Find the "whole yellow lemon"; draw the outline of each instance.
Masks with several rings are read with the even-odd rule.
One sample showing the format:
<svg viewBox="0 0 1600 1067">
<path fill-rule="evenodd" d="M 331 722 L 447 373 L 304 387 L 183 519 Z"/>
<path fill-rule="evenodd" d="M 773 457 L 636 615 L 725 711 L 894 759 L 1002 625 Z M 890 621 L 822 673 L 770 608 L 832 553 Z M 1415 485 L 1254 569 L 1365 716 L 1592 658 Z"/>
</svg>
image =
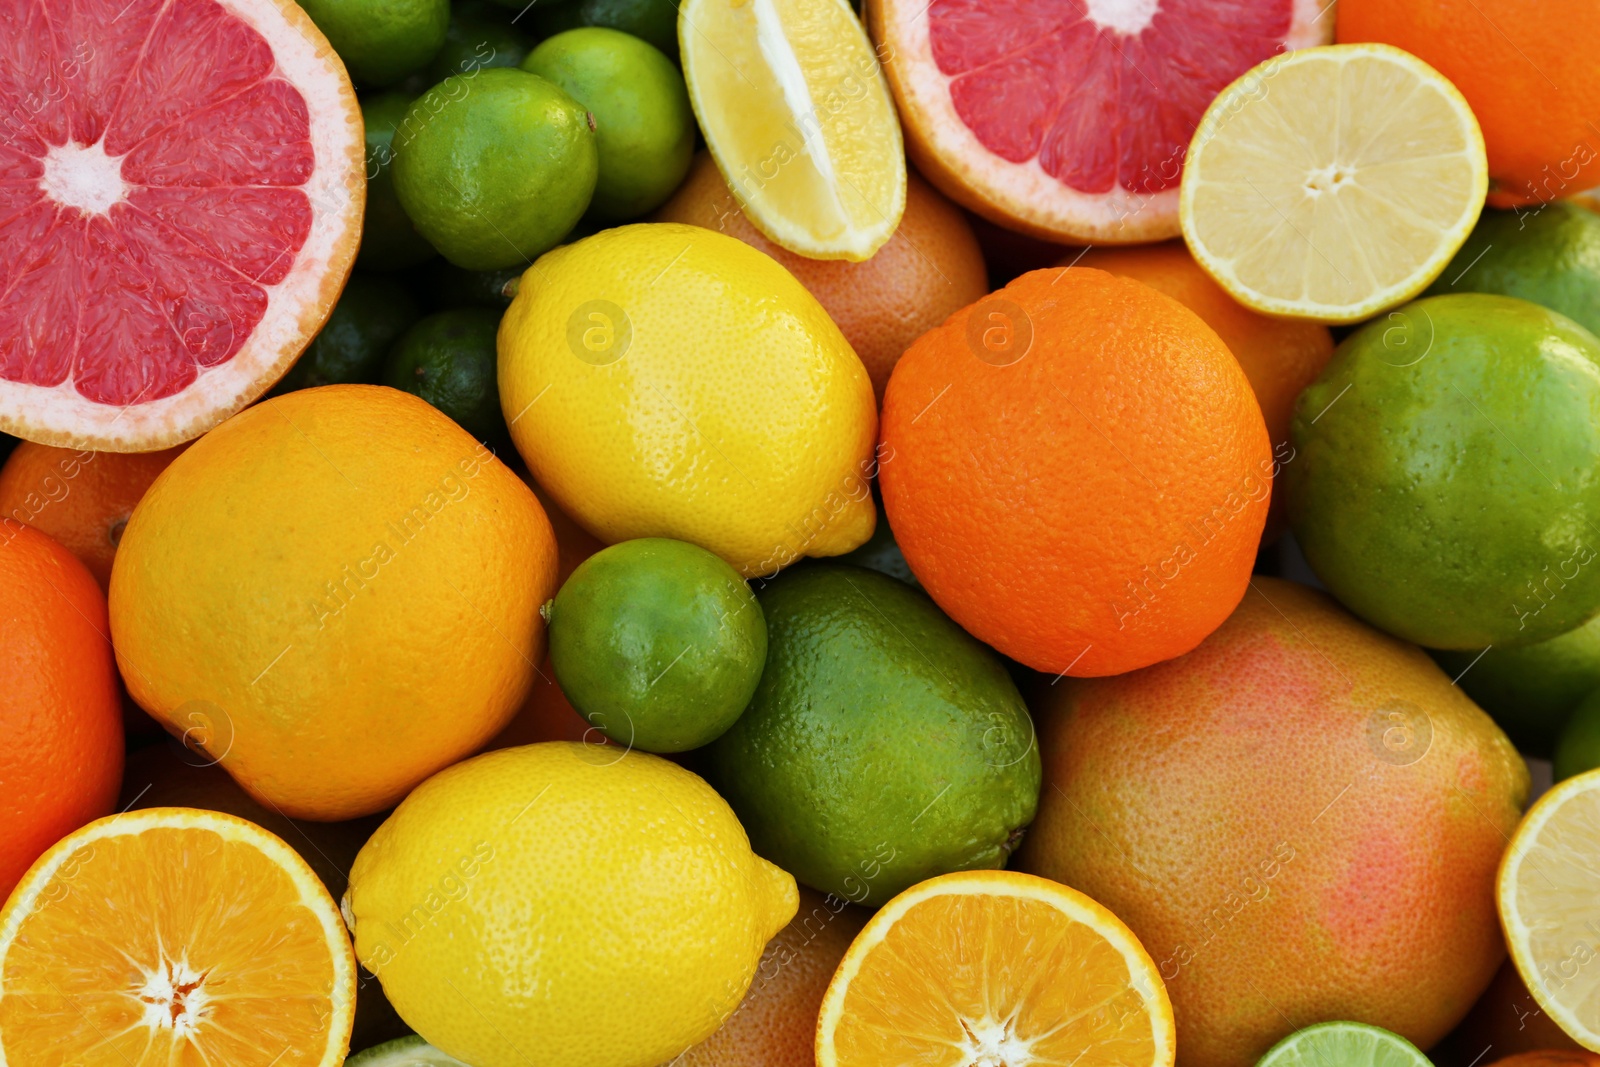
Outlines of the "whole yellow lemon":
<svg viewBox="0 0 1600 1067">
<path fill-rule="evenodd" d="M 257 799 L 292 817 L 340 821 L 391 807 L 422 779 L 480 748 L 512 718 L 530 690 L 545 642 L 539 607 L 555 590 L 556 548 L 549 520 L 528 487 L 453 421 L 417 397 L 381 386 L 337 385 L 285 394 L 237 414 L 191 445 L 154 483 L 127 524 L 110 585 L 110 622 L 119 666 L 133 698 L 171 731 L 208 753 Z"/>
<path fill-rule="evenodd" d="M 868 374 L 840 331 L 809 292 L 776 261 L 740 241 L 700 227 L 663 223 L 619 227 L 547 253 L 526 272 L 499 332 L 499 389 L 513 441 L 535 477 L 565 511 L 605 542 L 659 536 L 689 541 L 718 554 L 747 576 L 769 574 L 803 556 L 830 556 L 850 551 L 870 537 L 876 520 L 868 482 L 875 470 L 876 408 Z"/>
<path fill-rule="evenodd" d="M 738 1005 L 753 977 L 764 946 L 797 913 L 798 893 L 793 877 L 755 855 L 731 809 L 704 781 L 668 760 L 611 746 L 549 742 L 490 752 L 442 771 L 414 790 L 364 846 L 353 866 L 343 907 L 361 962 L 376 975 L 401 1018 L 436 1048 L 475 1067 L 656 1067 L 711 1035 Z"/>
</svg>

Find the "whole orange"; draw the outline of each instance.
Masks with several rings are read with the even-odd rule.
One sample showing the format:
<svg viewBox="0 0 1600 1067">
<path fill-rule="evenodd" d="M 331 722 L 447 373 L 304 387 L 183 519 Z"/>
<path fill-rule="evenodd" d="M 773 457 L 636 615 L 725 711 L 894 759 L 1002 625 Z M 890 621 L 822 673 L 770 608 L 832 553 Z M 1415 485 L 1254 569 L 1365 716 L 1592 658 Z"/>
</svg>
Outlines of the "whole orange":
<svg viewBox="0 0 1600 1067">
<path fill-rule="evenodd" d="M 1591 0 L 1429 0 L 1425 3 L 1400 3 L 1395 0 L 1339 0 L 1335 35 L 1338 42 L 1375 41 L 1397 46 L 1423 59 L 1451 80 L 1468 101 L 1483 130 L 1490 171 L 1489 205 L 1502 208 L 1548 201 L 1600 185 L 1600 66 L 1594 59 L 1594 45 L 1600 38 L 1600 5 Z"/>
<path fill-rule="evenodd" d="M 49 446 L 23 441 L 0 469 L 0 515 L 34 526 L 64 546 L 88 567 L 103 591 L 108 588 L 112 564 L 125 527 L 133 509 L 155 479 L 187 445 L 155 452 L 137 453 L 94 452 Z"/>
<path fill-rule="evenodd" d="M 1223 621 L 1244 594 L 1268 508 L 1273 462 L 1261 411 L 1238 364 L 1214 331 L 1189 309 L 1147 285 L 1089 268 L 1031 271 L 922 336 L 897 364 L 883 406 L 880 477 L 887 516 L 903 555 L 926 590 L 965 629 L 1007 655 L 1041 671 L 1079 675 L 1113 675 L 1188 652 Z"/>
<path fill-rule="evenodd" d="M 31 864 L 56 841 L 89 822 L 113 811 L 123 769 L 123 739 L 119 691 L 109 634 L 106 599 L 88 570 L 66 549 L 37 530 L 0 517 L 0 828 L 0 901 L 6 897 Z"/>
<path fill-rule="evenodd" d="M 808 259 L 774 244 L 748 221 L 708 152 L 701 151 L 683 185 L 656 214 L 656 221 L 679 222 L 719 230 L 768 254 L 791 272 L 830 314 L 867 369 L 880 403 L 893 365 L 916 338 L 989 290 L 982 251 L 964 214 L 915 174 L 909 174 L 905 212 L 893 237 L 876 254 L 862 262 Z"/>
<path fill-rule="evenodd" d="M 1428 1049 L 1459 1021 L 1490 981 L 1504 955 L 1493 895 L 1496 866 L 1528 792 L 1527 768 L 1502 732 L 1422 651 L 1361 623 L 1315 589 L 1259 577 L 1231 617 L 1196 650 L 1178 659 L 1115 678 L 1068 680 L 1055 687 L 1039 722 L 1046 786 L 1017 865 L 1084 891 L 1122 917 L 1157 961 L 1174 1009 L 1184 1067 L 1250 1067 L 1276 1040 L 1310 1021 L 1346 1019 L 1383 1026 Z"/>
</svg>

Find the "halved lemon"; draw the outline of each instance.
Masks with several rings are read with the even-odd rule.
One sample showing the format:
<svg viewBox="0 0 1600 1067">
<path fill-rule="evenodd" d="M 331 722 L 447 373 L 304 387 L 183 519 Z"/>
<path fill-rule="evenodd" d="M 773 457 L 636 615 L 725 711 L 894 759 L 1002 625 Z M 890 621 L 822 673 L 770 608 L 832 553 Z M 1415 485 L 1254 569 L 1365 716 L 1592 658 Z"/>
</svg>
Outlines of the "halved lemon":
<svg viewBox="0 0 1600 1067">
<path fill-rule="evenodd" d="M 748 218 L 772 241 L 809 258 L 860 261 L 869 258 L 893 235 L 905 208 L 906 170 L 901 130 L 886 81 L 865 31 L 846 0 L 683 0 L 679 16 L 680 51 L 691 102 L 714 159 Z"/>
<path fill-rule="evenodd" d="M 1488 178 L 1483 136 L 1467 102 L 1447 79 L 1416 57 L 1390 46 L 1364 43 L 1310 48 L 1276 56 L 1252 69 L 1217 95 L 1203 116 L 1187 152 L 1178 207 L 1184 236 L 1197 260 L 1237 301 L 1266 314 L 1338 323 L 1362 320 L 1414 297 L 1438 276 L 1468 236 L 1484 205 Z"/>
<path fill-rule="evenodd" d="M 283 841 L 252 823 L 221 813 L 184 808 L 153 808 L 98 819 L 55 844 L 26 874 L 0 914 L 0 1067 L 168 1067 L 179 1064 L 273 1067 L 337 1067 L 348 1049 L 355 997 L 355 962 L 351 944 L 332 898 L 308 865 Z"/>
<path fill-rule="evenodd" d="M 1600 1052 L 1600 921 L 1596 915 L 1596 900 L 1600 898 L 1600 769 L 1565 780 L 1541 797 L 1522 819 L 1502 859 L 1496 883 L 1496 898 L 1503 931 L 1516 969 L 1540 1008 L 1581 1046 Z"/>
<path fill-rule="evenodd" d="M 1156 967 L 1133 933 L 1107 909 L 1075 890 L 1046 879 L 1009 870 L 948 874 L 919 883 L 891 900 L 866 925 L 844 957 L 826 993 L 819 1018 L 816 1049 L 817 1067 L 965 1067 L 972 1064 L 1041 1067 L 1066 1064 L 1171 1067 L 1175 1059 L 1174 1024 L 1170 1002 Z"/>
</svg>

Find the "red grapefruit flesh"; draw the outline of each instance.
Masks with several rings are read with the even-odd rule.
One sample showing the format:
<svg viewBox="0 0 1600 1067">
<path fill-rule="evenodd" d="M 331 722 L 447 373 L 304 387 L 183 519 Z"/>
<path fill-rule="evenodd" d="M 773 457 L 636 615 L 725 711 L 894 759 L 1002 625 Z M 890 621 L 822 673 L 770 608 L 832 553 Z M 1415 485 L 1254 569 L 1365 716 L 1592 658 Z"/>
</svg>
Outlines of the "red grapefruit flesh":
<svg viewBox="0 0 1600 1067">
<path fill-rule="evenodd" d="M 1332 0 L 931 0 L 866 0 L 867 19 L 902 116 L 908 149 L 919 170 L 953 199 L 998 224 L 1056 242 L 1130 243 L 1165 239 L 1179 234 L 1177 199 L 1184 154 L 1200 117 L 1218 92 L 1256 64 L 1282 50 L 1329 43 L 1333 34 Z"/>
<path fill-rule="evenodd" d="M 113 451 L 153 451 L 193 438 L 254 400 L 279 378 L 322 325 L 343 285 L 358 245 L 365 196 L 363 130 L 355 97 L 341 63 L 316 27 L 292 0 L 0 0 L 0 430 L 49 445 Z"/>
</svg>

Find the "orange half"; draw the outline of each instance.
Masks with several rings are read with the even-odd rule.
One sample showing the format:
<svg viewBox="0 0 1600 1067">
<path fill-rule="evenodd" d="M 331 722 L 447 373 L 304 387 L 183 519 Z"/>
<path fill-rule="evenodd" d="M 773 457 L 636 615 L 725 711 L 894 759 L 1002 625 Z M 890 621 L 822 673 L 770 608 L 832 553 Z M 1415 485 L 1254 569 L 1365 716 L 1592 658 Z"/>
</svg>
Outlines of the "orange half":
<svg viewBox="0 0 1600 1067">
<path fill-rule="evenodd" d="M 153 808 L 99 819 L 63 839 L 34 864 L 0 913 L 0 1067 L 338 1067 L 348 1049 L 355 1000 L 354 955 L 335 904 L 310 867 L 283 841 L 252 823 L 221 813 L 183 808 Z"/>
<path fill-rule="evenodd" d="M 1081 893 L 1046 879 L 1007 870 L 949 874 L 922 882 L 894 898 L 870 920 L 844 957 L 825 995 L 817 1029 L 817 1067 L 963 1067 L 973 1064 L 1019 1067 L 1172 1067 L 1176 1050 L 1171 1005 L 1155 964 L 1130 930 L 1107 909 Z"/>
</svg>

